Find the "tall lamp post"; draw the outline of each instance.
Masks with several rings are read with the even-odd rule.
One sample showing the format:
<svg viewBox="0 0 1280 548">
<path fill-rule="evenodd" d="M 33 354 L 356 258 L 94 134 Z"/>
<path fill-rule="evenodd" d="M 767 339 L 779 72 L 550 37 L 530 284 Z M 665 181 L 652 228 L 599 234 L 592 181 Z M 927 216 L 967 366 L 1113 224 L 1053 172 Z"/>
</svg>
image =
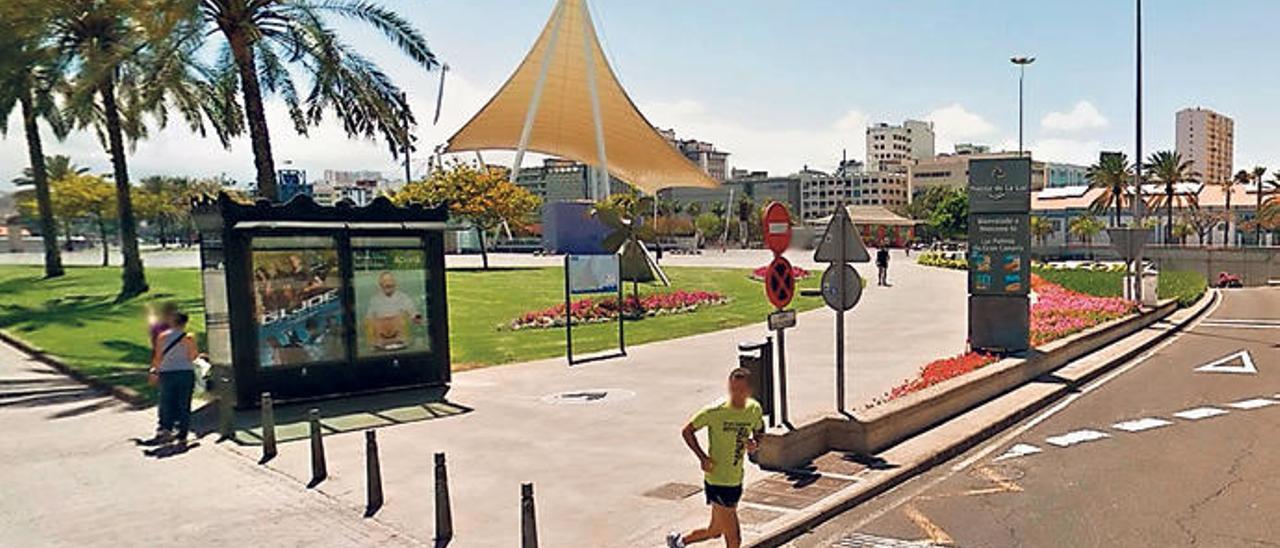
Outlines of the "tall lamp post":
<svg viewBox="0 0 1280 548">
<path fill-rule="evenodd" d="M 1018 56 L 1010 59 L 1011 62 L 1019 67 L 1019 137 L 1018 141 L 1019 145 L 1019 157 L 1023 156 L 1024 152 L 1023 136 L 1024 118 L 1024 87 L 1025 71 L 1026 67 L 1035 61 L 1035 57 Z"/>
<path fill-rule="evenodd" d="M 1143 86 L 1142 57 L 1142 0 L 1136 0 L 1136 100 L 1135 149 L 1136 153 L 1135 166 L 1133 209 L 1133 228 L 1138 230 L 1142 225 L 1142 219 L 1141 200 L 1143 192 L 1142 184 L 1143 138 L 1143 104 L 1142 100 Z M 1142 255 L 1140 250 L 1133 262 L 1133 294 L 1135 301 L 1142 302 Z"/>
</svg>

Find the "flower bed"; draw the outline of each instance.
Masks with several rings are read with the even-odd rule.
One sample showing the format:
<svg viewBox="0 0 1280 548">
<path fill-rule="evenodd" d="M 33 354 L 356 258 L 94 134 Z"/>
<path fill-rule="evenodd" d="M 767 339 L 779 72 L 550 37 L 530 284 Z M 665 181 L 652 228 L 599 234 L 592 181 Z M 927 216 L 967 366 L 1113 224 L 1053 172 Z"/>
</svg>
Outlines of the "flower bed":
<svg viewBox="0 0 1280 548">
<path fill-rule="evenodd" d="M 1136 303 L 1117 297 L 1098 297 L 1068 290 L 1057 284 L 1049 282 L 1037 275 L 1032 275 L 1032 288 L 1038 297 L 1031 309 L 1031 345 L 1038 346 L 1129 314 L 1136 310 Z"/>
<path fill-rule="evenodd" d="M 808 277 L 812 274 L 807 270 L 803 268 L 792 266 L 792 272 L 793 276 L 797 281 Z M 751 278 L 757 281 L 762 281 L 766 275 L 768 270 L 768 266 L 763 266 L 754 270 L 751 275 Z"/>
<path fill-rule="evenodd" d="M 1118 319 L 1136 311 L 1137 303 L 1114 297 L 1096 297 L 1069 290 L 1033 274 L 1032 279 L 1032 288 L 1037 297 L 1031 308 L 1031 345 L 1036 347 L 1112 320 Z M 999 360 L 996 356 L 971 351 L 954 357 L 937 360 L 922 367 L 918 376 L 904 381 L 870 403 L 868 407 L 879 405 L 899 398 L 952 378 L 971 372 Z"/>
<path fill-rule="evenodd" d="M 633 318 L 689 313 L 702 307 L 724 304 L 730 300 L 718 292 L 677 290 L 673 292 L 644 295 L 638 300 L 633 295 L 623 298 L 622 311 L 624 317 Z M 575 323 L 596 323 L 614 320 L 618 314 L 618 299 L 612 297 L 596 298 L 584 298 L 573 302 L 570 309 Z M 546 309 L 523 314 L 503 327 L 515 330 L 560 327 L 565 325 L 566 317 L 564 303 Z"/>
</svg>

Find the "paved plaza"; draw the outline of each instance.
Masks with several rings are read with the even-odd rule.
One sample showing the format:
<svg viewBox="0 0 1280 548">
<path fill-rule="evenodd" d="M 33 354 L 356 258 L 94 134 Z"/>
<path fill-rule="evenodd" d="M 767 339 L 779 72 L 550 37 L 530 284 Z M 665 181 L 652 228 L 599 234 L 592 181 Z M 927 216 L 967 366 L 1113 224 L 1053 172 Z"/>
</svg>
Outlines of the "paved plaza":
<svg viewBox="0 0 1280 548">
<path fill-rule="evenodd" d="M 441 450 L 449 456 L 457 546 L 502 546 L 514 543 L 519 531 L 519 484 L 535 483 L 541 536 L 546 546 L 647 546 L 659 541 L 668 529 L 690 527 L 706 520 L 700 495 L 674 500 L 653 495 L 700 483 L 700 471 L 679 437 L 679 428 L 695 410 L 721 397 L 726 372 L 736 365 L 736 345 L 766 336 L 762 323 L 757 325 L 629 348 L 629 357 L 569 367 L 559 358 L 457 373 L 447 400 L 469 411 L 453 416 L 380 428 L 379 439 L 387 501 L 369 534 L 402 535 L 425 542 L 432 538 L 432 454 Z M 210 436 L 190 453 L 158 461 L 145 458 L 127 439 L 150 431 L 150 412 L 125 411 L 108 401 L 65 420 L 48 420 L 48 410 L 23 406 L 0 408 L 0 419 L 43 431 L 40 436 L 104 448 L 129 472 L 115 476 L 130 482 L 140 474 L 230 512 L 229 521 L 254 519 L 265 503 L 251 490 L 239 494 L 234 480 L 207 491 L 198 482 L 214 480 L 209 470 L 282 481 L 279 495 L 324 505 L 349 518 L 358 517 L 364 504 L 364 436 L 355 431 L 327 437 L 330 477 L 308 496 L 304 487 L 311 475 L 306 441 L 283 443 L 280 455 L 263 469 L 255 468 L 259 449 L 252 445 L 215 444 Z M 868 286 L 860 305 L 848 315 L 848 402 L 853 409 L 911 375 L 928 360 L 961 352 L 964 338 L 964 273 L 916 266 L 897 253 L 889 287 Z M 803 313 L 788 339 L 789 388 L 793 423 L 834 412 L 833 313 L 825 309 Z M 95 487 L 67 483 L 67 496 L 79 497 L 108 515 L 114 478 Z M 764 261 L 751 254 L 730 252 L 722 266 L 746 266 Z M 760 510 L 747 523 L 748 535 L 778 515 Z M 77 474 L 91 475 L 98 463 L 86 460 L 64 463 Z M 41 505 L 11 512 L 34 520 L 54 518 L 30 513 Z M 607 393 L 596 401 L 555 394 Z M 188 485 L 183 478 L 192 470 L 203 478 Z M 30 363 L 9 352 L 5 362 Z M 237 505 L 240 497 L 255 497 L 253 504 Z M 748 483 L 765 476 L 751 469 Z M 37 484 L 27 484 L 22 491 L 38 492 Z"/>
</svg>

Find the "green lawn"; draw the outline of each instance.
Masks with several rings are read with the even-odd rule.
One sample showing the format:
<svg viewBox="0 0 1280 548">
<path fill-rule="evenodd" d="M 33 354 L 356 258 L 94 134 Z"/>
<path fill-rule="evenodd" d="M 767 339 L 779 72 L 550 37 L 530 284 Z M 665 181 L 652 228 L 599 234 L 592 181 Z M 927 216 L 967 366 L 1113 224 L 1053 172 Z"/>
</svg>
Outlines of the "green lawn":
<svg viewBox="0 0 1280 548">
<path fill-rule="evenodd" d="M 1082 269 L 1061 270 L 1045 269 L 1036 269 L 1036 273 L 1046 280 L 1060 285 L 1071 290 L 1091 295 L 1107 297 L 1117 297 L 1123 294 L 1124 272 Z M 1158 294 L 1160 298 L 1175 298 L 1183 308 L 1195 303 L 1206 291 L 1207 283 L 1203 276 L 1197 272 L 1181 271 L 1161 271 L 1158 280 Z"/>
<path fill-rule="evenodd" d="M 4 266 L 0 268 L 0 327 L 92 375 L 148 393 L 142 369 L 149 358 L 143 308 L 147 301 L 175 300 L 193 316 L 192 331 L 202 333 L 201 289 L 196 269 L 150 269 L 147 276 L 153 290 L 143 298 L 123 303 L 113 302 L 120 281 L 118 268 L 69 268 L 67 277 L 42 281 L 40 267 Z M 524 312 L 541 309 L 563 302 L 563 277 L 561 268 L 532 268 L 488 271 L 464 270 L 448 271 L 451 352 L 455 370 L 564 355 L 564 329 L 531 329 L 516 331 L 497 328 Z M 668 268 L 674 289 L 697 289 L 722 292 L 732 299 L 728 304 L 709 307 L 690 314 L 663 316 L 627 322 L 627 343 L 632 345 L 725 329 L 762 321 L 771 308 L 764 296 L 761 283 L 751 280 L 746 269 Z M 616 343 L 616 323 L 574 327 L 575 352 L 584 353 L 609 349 Z M 806 310 L 821 306 L 821 298 L 796 296 L 793 307 Z M 817 274 L 799 283 L 802 288 L 817 287 Z M 666 289 L 641 284 L 641 294 Z"/>
</svg>

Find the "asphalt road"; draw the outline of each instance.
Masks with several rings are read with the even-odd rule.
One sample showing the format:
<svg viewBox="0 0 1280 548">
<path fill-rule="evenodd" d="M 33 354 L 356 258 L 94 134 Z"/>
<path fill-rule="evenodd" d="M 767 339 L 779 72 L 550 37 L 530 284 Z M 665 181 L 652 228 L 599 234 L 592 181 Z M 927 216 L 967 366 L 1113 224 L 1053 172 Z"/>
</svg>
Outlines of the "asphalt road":
<svg viewBox="0 0 1280 548">
<path fill-rule="evenodd" d="M 982 445 L 830 521 L 789 545 L 794 547 L 929 546 L 992 547 L 1280 546 L 1280 384 L 1280 289 L 1228 290 L 1219 306 L 1189 330 Z M 1195 369 L 1235 354 L 1212 373 Z M 1247 352 L 1255 373 L 1237 353 Z"/>
</svg>

